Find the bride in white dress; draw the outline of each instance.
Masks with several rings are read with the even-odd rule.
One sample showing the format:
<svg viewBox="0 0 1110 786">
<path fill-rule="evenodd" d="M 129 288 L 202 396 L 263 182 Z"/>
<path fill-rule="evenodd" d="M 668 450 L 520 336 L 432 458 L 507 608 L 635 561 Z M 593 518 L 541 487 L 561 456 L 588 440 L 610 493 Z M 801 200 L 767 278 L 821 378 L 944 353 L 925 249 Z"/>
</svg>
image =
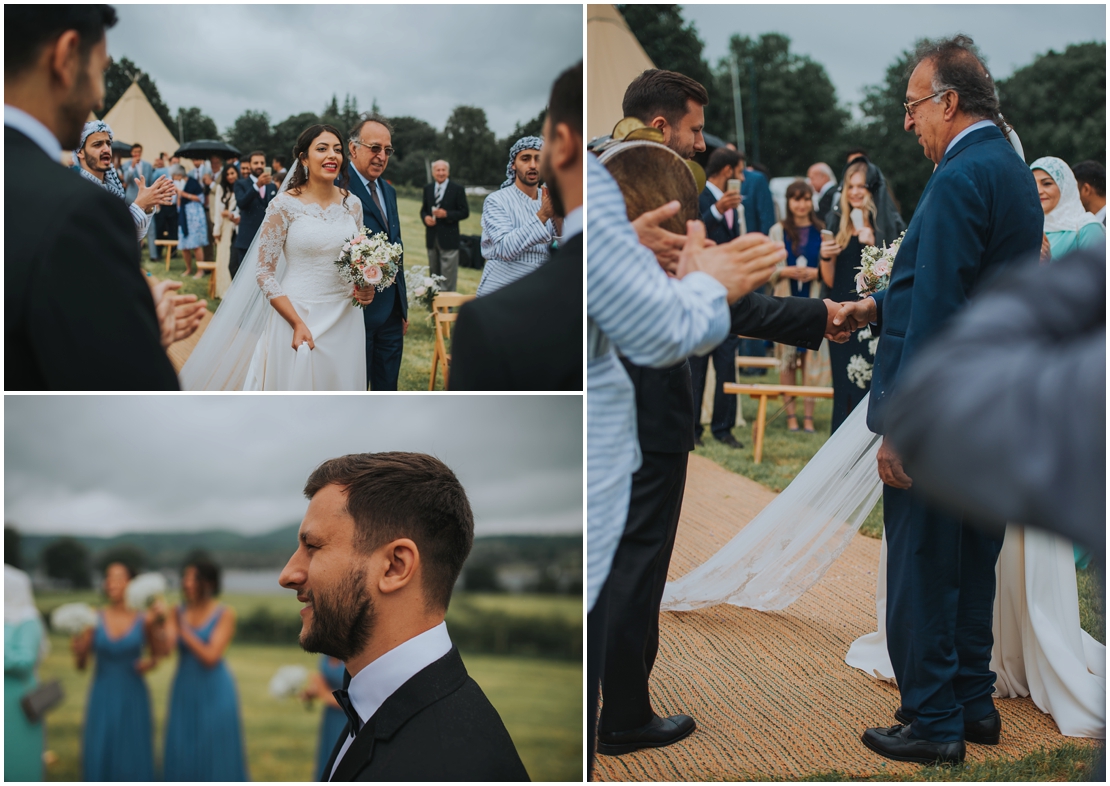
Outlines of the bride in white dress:
<svg viewBox="0 0 1110 786">
<path fill-rule="evenodd" d="M 845 549 L 882 493 L 875 459 L 881 439 L 866 428 L 866 403 L 859 405 L 783 492 L 706 562 L 665 587 L 662 610 L 689 610 L 724 603 L 766 611 L 784 609 L 815 584 Z M 997 674 L 996 696 L 1030 696 L 1038 708 L 1052 716 L 1064 736 L 1105 738 L 1105 648 L 1080 628 L 1076 577 L 1071 544 L 1051 534 L 1009 526 L 996 569 L 997 580 L 991 669 Z M 878 570 L 877 603 L 878 631 L 855 640 L 847 654 L 846 662 L 876 678 L 894 680 L 885 639 L 885 541 Z"/>
<path fill-rule="evenodd" d="M 356 289 L 342 280 L 335 265 L 345 241 L 358 233 L 362 225 L 362 202 L 334 183 L 339 176 L 342 182 L 348 172 L 346 149 L 338 130 L 328 125 L 313 125 L 301 134 L 294 149 L 294 164 L 278 195 L 271 201 L 262 224 L 223 302 L 181 371 L 182 388 L 188 390 L 366 390 L 365 335 L 362 310 L 352 304 L 352 296 L 364 304 L 372 301 L 374 288 Z"/>
</svg>

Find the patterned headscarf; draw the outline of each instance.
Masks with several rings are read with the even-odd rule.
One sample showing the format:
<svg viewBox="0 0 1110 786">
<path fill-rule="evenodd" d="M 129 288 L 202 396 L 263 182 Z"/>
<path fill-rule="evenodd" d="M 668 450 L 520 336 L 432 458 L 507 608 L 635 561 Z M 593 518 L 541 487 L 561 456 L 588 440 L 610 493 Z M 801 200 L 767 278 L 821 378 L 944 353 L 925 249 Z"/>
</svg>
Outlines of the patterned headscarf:
<svg viewBox="0 0 1110 786">
<path fill-rule="evenodd" d="M 1082 207 L 1077 182 L 1071 169 L 1065 161 L 1055 157 L 1042 157 L 1033 162 L 1030 166 L 1031 171 L 1039 169 L 1049 174 L 1056 183 L 1060 192 L 1060 198 L 1055 208 L 1049 213 L 1045 215 L 1044 232 L 1067 231 L 1077 232 L 1088 223 L 1102 223 Z"/>
<path fill-rule="evenodd" d="M 125 199 L 125 191 L 114 166 L 110 166 L 103 181 L 83 167 L 79 169 L 80 174 L 95 183 L 105 188 L 120 198 Z M 109 136 L 109 144 L 113 142 L 113 133 L 110 126 L 101 120 L 87 122 L 84 127 L 78 147 L 74 154 L 75 160 L 77 151 L 82 151 L 88 138 L 93 133 L 106 132 Z"/>
<path fill-rule="evenodd" d="M 499 187 L 503 189 L 513 185 L 516 174 L 514 164 L 515 158 L 521 151 L 529 149 L 536 150 L 542 150 L 543 140 L 541 137 L 533 136 L 527 136 L 519 139 L 512 147 L 510 151 L 506 172 L 507 180 Z"/>
</svg>

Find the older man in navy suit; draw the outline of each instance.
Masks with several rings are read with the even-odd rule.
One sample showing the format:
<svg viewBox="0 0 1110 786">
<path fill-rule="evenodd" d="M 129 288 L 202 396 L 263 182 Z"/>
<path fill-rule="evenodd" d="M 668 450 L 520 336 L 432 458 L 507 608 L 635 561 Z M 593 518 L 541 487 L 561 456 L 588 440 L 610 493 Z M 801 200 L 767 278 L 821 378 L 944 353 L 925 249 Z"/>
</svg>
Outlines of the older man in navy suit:
<svg viewBox="0 0 1110 786">
<path fill-rule="evenodd" d="M 835 320 L 849 319 L 853 327 L 877 321 L 881 338 L 873 371 L 867 426 L 879 435 L 887 433 L 886 405 L 907 367 L 987 280 L 1040 248 L 1043 220 L 1033 176 L 999 128 L 1002 121 L 993 82 L 968 36 L 920 45 L 906 92 L 905 130 L 915 132 L 927 158 L 937 164 L 904 237 L 887 291 L 844 307 Z M 963 761 L 966 741 L 991 745 L 1000 740 L 1001 721 L 991 699 L 996 675 L 990 670 L 995 568 L 1001 540 L 926 502 L 916 494 L 897 454 L 885 438 L 878 455 L 879 473 L 884 483 L 884 522 L 888 548 L 887 619 L 888 649 L 902 699 L 894 727 L 867 729 L 862 738 L 866 747 L 890 759 L 923 763 Z"/>
<path fill-rule="evenodd" d="M 402 243 L 395 190 L 382 176 L 393 151 L 391 144 L 392 127 L 385 118 L 369 112 L 360 118 L 349 134 L 350 170 L 349 190 L 361 200 L 364 214 L 363 223 L 371 233 L 386 232 L 390 242 Z M 407 331 L 407 301 L 402 257 L 400 270 L 393 285 L 376 294 L 372 302 L 364 308 L 367 380 L 371 391 L 397 390 L 404 336 Z"/>
</svg>

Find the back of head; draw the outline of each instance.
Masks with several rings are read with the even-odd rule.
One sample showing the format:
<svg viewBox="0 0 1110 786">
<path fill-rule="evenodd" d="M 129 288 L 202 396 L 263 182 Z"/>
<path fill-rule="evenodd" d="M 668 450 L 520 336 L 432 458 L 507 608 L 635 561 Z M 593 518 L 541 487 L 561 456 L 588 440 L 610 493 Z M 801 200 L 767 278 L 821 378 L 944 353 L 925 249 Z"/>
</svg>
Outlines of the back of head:
<svg viewBox="0 0 1110 786">
<path fill-rule="evenodd" d="M 447 609 L 454 586 L 473 544 L 473 515 L 463 487 L 449 467 L 434 457 L 426 454 L 399 452 L 351 454 L 324 462 L 308 478 L 303 492 L 310 499 L 322 488 L 334 483 L 346 492 L 347 510 L 355 522 L 355 547 L 361 554 L 369 554 L 379 547 L 399 538 L 409 538 L 416 544 L 423 568 L 423 588 L 428 608 Z"/>
<path fill-rule="evenodd" d="M 103 39 L 105 30 L 117 24 L 117 16 L 113 6 L 97 4 L 20 5 L 4 4 L 4 41 L 5 79 L 16 78 L 33 66 L 42 47 L 55 40 L 66 30 L 76 30 L 80 36 L 80 53 L 85 60 L 92 48 Z"/>
<path fill-rule="evenodd" d="M 691 99 L 703 107 L 709 103 L 707 91 L 699 82 L 680 73 L 659 69 L 651 69 L 644 72 L 630 83 L 626 90 L 622 105 L 624 117 L 634 117 L 649 125 L 654 117 L 662 116 L 673 126 L 687 113 L 687 101 Z"/>
<path fill-rule="evenodd" d="M 736 167 L 743 161 L 742 157 L 738 151 L 725 147 L 715 149 L 708 159 L 706 170 L 707 177 L 711 178 L 715 176 L 727 167 Z"/>
<path fill-rule="evenodd" d="M 583 133 L 583 64 L 580 60 L 576 65 L 565 71 L 558 77 L 552 88 L 548 107 L 551 129 L 561 123 L 565 124 L 580 138 Z"/>
<path fill-rule="evenodd" d="M 1087 160 L 1079 163 L 1072 167 L 1073 174 L 1080 185 L 1086 184 L 1090 185 L 1099 196 L 1105 196 L 1105 168 L 1097 162 L 1092 160 Z"/>
<path fill-rule="evenodd" d="M 933 92 L 954 91 L 959 95 L 958 109 L 974 120 L 991 119 L 1003 126 L 997 93 L 993 80 L 981 58 L 973 40 L 968 36 L 960 34 L 951 38 L 934 41 L 924 40 L 919 43 L 907 69 L 907 78 L 920 63 L 930 61 L 935 69 L 932 85 Z"/>
</svg>

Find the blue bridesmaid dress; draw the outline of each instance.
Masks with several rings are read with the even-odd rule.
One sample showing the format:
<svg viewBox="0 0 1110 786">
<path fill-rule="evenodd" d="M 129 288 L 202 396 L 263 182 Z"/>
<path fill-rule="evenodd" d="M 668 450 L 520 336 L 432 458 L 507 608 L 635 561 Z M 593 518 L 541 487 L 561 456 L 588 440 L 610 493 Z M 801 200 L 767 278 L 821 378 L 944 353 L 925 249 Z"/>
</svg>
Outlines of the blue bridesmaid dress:
<svg viewBox="0 0 1110 786">
<path fill-rule="evenodd" d="M 205 667 L 179 637 L 178 646 L 179 663 L 171 690 L 169 713 L 167 721 L 163 771 L 165 781 L 248 781 L 248 777 L 242 741 L 237 686 L 223 658 L 212 668 Z M 191 630 L 207 644 L 225 608 L 220 605 L 201 628 Z M 179 617 L 180 625 L 186 625 L 183 605 Z"/>
<path fill-rule="evenodd" d="M 83 736 L 83 780 L 88 781 L 150 781 L 154 779 L 153 733 L 150 696 L 145 680 L 134 666 L 143 656 L 143 615 L 139 614 L 129 631 L 119 639 L 109 638 L 102 612 L 93 637 L 95 672 L 88 700 Z"/>
<path fill-rule="evenodd" d="M 346 729 L 348 721 L 347 717 L 343 711 L 335 707 L 325 706 L 320 729 L 316 767 L 318 777 L 327 780 L 322 774 L 331 754 L 335 744 Z M 342 689 L 345 670 L 345 665 L 341 660 L 334 666 L 330 665 L 330 657 L 321 655 L 320 669 L 326 683 L 331 690 Z"/>
</svg>

